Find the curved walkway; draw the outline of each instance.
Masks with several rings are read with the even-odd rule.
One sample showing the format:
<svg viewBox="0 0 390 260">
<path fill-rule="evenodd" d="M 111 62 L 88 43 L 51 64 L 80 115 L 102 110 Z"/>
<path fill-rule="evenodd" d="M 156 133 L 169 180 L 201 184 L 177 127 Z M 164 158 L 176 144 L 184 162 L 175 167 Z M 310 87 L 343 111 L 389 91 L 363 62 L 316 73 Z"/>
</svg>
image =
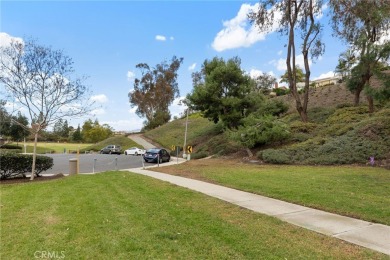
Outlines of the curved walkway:
<svg viewBox="0 0 390 260">
<path fill-rule="evenodd" d="M 330 236 L 386 254 L 390 256 L 390 226 L 368 222 L 302 206 L 234 189 L 197 180 L 152 171 L 142 168 L 135 168 L 126 170 L 129 171 L 158 179 L 208 195 L 239 206 L 260 213 L 275 217 L 292 224 L 326 235 Z M 177 158 L 177 159 L 161 166 L 185 162 L 185 159 Z M 141 139 L 146 142 L 138 134 L 137 138 Z"/>
<path fill-rule="evenodd" d="M 144 139 L 141 134 L 134 134 L 127 136 L 135 142 L 141 145 L 146 149 L 154 148 L 156 146 L 152 144 Z"/>
<path fill-rule="evenodd" d="M 183 177 L 156 172 L 140 168 L 128 169 L 128 171 L 144 175 L 172 183 L 176 185 L 188 188 L 225 201 L 253 211 L 275 217 L 282 220 L 301 227 L 323 234 L 337 238 L 390 255 L 390 226 L 383 225 L 343 216 L 294 204 L 226 187 Z M 182 158 L 179 162 L 185 162 Z"/>
</svg>

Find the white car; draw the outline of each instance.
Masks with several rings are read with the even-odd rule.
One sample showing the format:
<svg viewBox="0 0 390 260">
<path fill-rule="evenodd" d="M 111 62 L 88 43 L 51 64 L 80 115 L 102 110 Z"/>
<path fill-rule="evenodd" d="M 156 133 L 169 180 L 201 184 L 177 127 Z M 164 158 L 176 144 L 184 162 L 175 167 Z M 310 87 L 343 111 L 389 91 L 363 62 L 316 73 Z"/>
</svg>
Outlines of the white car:
<svg viewBox="0 0 390 260">
<path fill-rule="evenodd" d="M 143 149 L 137 148 L 139 147 L 133 147 L 126 149 L 124 152 L 125 155 L 141 155 L 145 154 L 145 150 Z"/>
</svg>

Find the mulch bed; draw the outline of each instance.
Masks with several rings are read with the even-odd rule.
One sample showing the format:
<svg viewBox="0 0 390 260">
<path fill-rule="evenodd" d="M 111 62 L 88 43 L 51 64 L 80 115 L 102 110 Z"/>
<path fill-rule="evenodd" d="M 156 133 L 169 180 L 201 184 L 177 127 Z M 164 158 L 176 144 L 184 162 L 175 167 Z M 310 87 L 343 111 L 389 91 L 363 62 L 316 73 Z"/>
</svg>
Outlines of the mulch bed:
<svg viewBox="0 0 390 260">
<path fill-rule="evenodd" d="M 25 177 L 27 178 L 22 177 L 18 177 L 2 180 L 0 180 L 0 185 L 14 184 L 21 183 L 27 183 L 47 181 L 58 179 L 65 177 L 62 173 L 51 176 L 46 176 L 34 177 L 34 180 L 32 181 L 31 182 L 30 177 Z"/>
</svg>

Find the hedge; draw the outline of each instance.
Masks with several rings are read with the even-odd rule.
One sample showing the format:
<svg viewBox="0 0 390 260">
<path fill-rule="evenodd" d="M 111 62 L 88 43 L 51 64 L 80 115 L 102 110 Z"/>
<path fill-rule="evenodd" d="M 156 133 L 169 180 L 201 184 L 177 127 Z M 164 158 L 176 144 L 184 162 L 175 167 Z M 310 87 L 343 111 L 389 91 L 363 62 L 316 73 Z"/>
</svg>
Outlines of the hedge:
<svg viewBox="0 0 390 260">
<path fill-rule="evenodd" d="M 5 179 L 21 175 L 26 178 L 25 173 L 32 172 L 32 165 L 33 157 L 32 155 L 18 154 L 6 152 L 2 152 L 0 155 L 0 160 L 1 164 L 0 171 L 0 179 Z M 53 158 L 45 156 L 37 155 L 36 160 L 35 174 L 38 176 L 42 172 L 52 168 L 53 164 Z"/>
</svg>

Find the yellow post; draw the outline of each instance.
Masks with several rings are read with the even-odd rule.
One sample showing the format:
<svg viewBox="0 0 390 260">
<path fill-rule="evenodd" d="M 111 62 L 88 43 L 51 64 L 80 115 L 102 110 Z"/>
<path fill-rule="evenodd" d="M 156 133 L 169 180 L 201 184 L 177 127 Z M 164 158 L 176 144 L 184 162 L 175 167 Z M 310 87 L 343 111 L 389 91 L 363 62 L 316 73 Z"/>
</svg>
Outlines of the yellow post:
<svg viewBox="0 0 390 260">
<path fill-rule="evenodd" d="M 76 174 L 80 173 L 79 172 L 79 165 L 80 159 L 79 148 L 78 146 L 77 153 L 77 170 Z"/>
</svg>

